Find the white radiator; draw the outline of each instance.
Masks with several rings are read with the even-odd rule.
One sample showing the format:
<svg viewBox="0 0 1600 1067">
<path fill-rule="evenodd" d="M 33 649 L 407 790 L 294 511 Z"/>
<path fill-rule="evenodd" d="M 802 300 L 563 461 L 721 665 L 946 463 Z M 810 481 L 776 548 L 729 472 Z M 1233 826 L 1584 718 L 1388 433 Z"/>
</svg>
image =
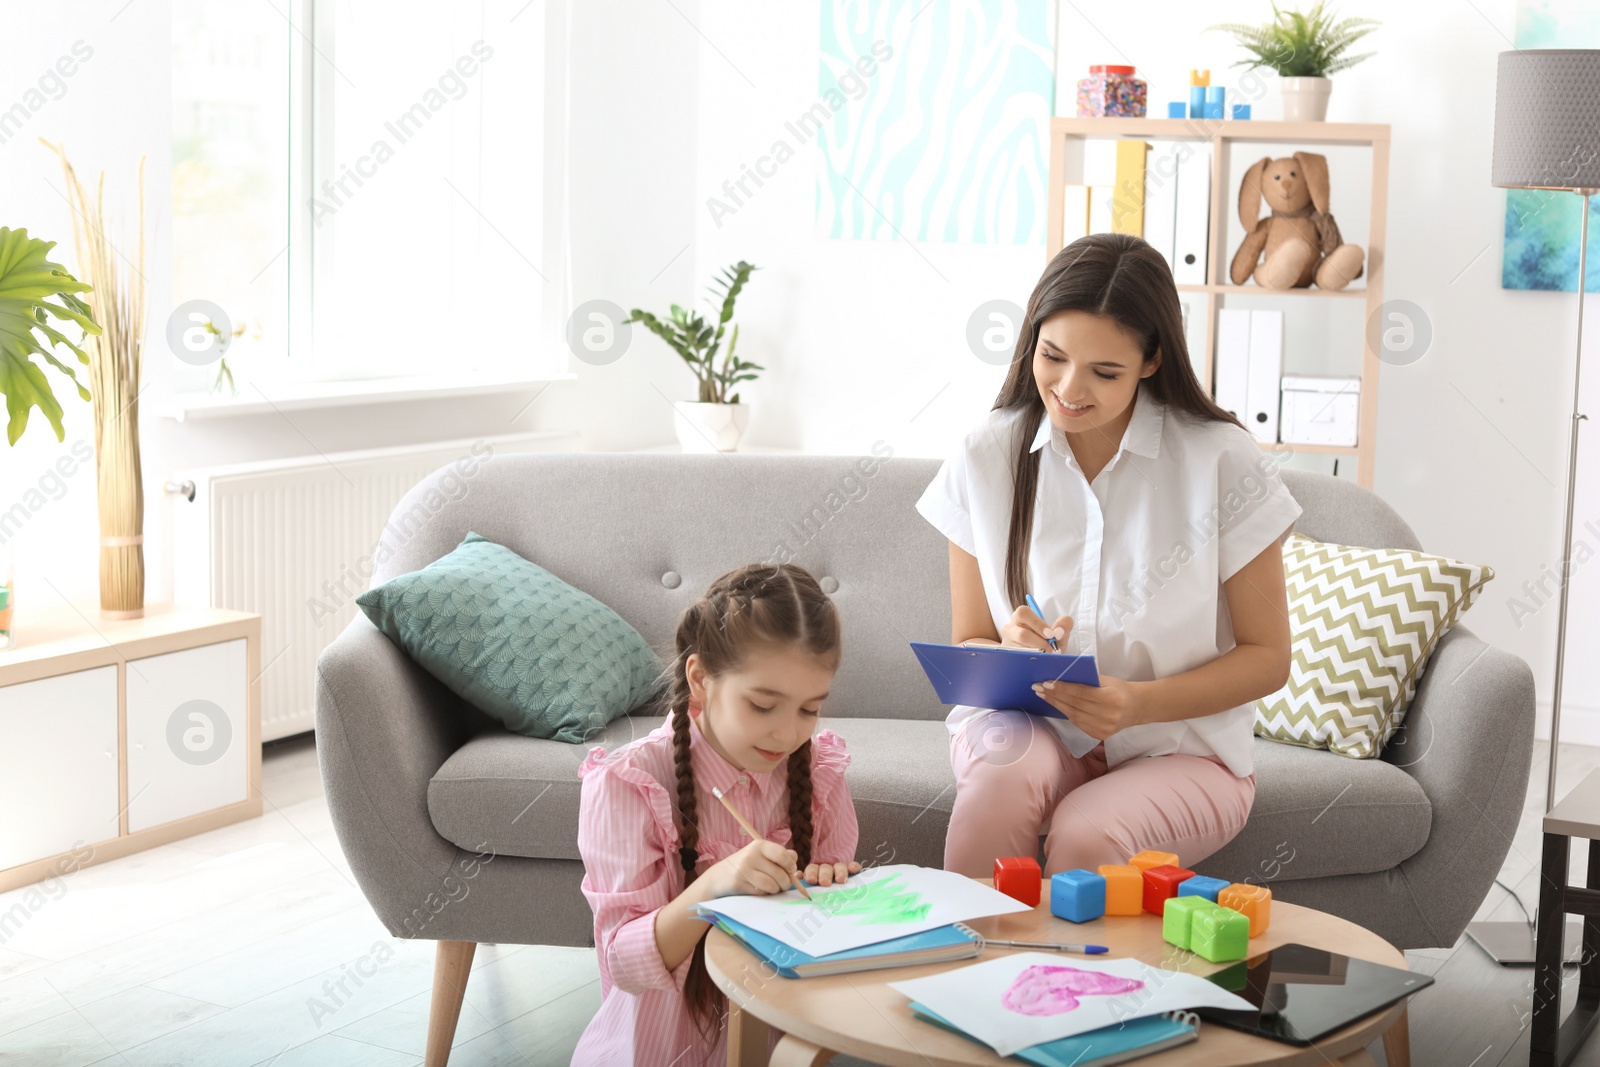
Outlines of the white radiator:
<svg viewBox="0 0 1600 1067">
<path fill-rule="evenodd" d="M 547 450 L 575 442 L 575 434 L 552 431 L 198 469 L 174 474 L 168 483 L 170 560 L 174 601 L 255 612 L 262 616 L 262 741 L 312 730 L 314 725 L 315 663 L 320 651 L 345 628 L 358 609 L 354 598 L 370 585 L 374 551 L 381 537 L 392 549 L 405 541 L 415 530 L 383 529 L 399 499 L 426 475 L 460 459 L 464 491 L 469 493 L 472 480 L 496 454 Z"/>
</svg>

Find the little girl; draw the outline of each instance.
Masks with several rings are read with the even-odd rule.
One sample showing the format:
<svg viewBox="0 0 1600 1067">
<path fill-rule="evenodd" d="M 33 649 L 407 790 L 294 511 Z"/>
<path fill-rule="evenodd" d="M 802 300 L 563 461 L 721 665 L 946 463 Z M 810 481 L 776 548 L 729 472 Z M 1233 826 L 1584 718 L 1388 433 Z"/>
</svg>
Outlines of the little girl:
<svg viewBox="0 0 1600 1067">
<path fill-rule="evenodd" d="M 705 970 L 703 937 L 711 927 L 688 912 L 697 903 L 732 894 L 773 894 L 789 889 L 793 871 L 812 884 L 828 885 L 862 869 L 854 860 L 859 830 L 844 774 L 850 758 L 840 737 L 816 725 L 840 658 L 840 625 L 835 607 L 806 569 L 785 564 L 747 566 L 720 577 L 680 619 L 670 677 L 670 715 L 665 725 L 609 756 L 597 745 L 579 769 L 582 783 L 578 845 L 586 871 L 581 887 L 594 912 L 602 1004 L 575 1048 L 573 1064 L 684 1066 L 725 1062 L 727 1003 Z M 763 836 L 750 842 L 730 812 L 711 794 L 716 786 Z"/>
</svg>

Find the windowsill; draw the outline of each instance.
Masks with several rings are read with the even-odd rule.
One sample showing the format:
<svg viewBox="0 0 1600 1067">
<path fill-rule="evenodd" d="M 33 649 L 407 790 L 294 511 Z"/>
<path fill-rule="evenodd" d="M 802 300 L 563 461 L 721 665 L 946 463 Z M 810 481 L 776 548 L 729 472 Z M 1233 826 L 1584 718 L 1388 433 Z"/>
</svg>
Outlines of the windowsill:
<svg viewBox="0 0 1600 1067">
<path fill-rule="evenodd" d="M 462 380 L 459 376 L 441 375 L 385 379 L 279 384 L 264 390 L 250 382 L 242 386 L 237 396 L 223 396 L 207 393 L 179 393 L 146 401 L 146 410 L 157 416 L 183 422 L 193 419 L 209 419 L 333 407 L 350 407 L 410 400 L 464 397 L 524 389 L 532 389 L 555 382 L 576 381 L 576 374 L 564 372 L 540 375 L 526 374 L 509 377 L 485 377 Z"/>
</svg>

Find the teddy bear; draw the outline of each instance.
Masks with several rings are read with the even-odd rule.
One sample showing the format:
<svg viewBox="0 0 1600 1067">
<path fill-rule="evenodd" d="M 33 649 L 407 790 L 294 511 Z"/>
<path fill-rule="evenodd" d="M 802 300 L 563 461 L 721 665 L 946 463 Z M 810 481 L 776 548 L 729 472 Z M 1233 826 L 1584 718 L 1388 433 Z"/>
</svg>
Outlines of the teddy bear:
<svg viewBox="0 0 1600 1067">
<path fill-rule="evenodd" d="M 1240 184 L 1238 211 L 1246 235 L 1232 261 L 1230 275 L 1234 285 L 1243 285 L 1253 276 L 1259 286 L 1274 289 L 1299 288 L 1315 283 L 1323 289 L 1341 290 L 1363 273 L 1364 252 L 1360 246 L 1344 243 L 1333 217 L 1329 212 L 1329 182 L 1326 158 L 1316 153 L 1296 152 L 1290 158 L 1264 158 L 1250 167 Z M 1264 219 L 1258 216 L 1263 195 L 1273 213 Z"/>
</svg>

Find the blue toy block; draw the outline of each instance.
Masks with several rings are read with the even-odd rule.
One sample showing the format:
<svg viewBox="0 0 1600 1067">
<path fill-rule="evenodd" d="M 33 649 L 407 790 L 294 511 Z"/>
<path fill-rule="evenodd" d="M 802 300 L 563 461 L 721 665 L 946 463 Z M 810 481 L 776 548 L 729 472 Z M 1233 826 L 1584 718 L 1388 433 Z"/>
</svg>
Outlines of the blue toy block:
<svg viewBox="0 0 1600 1067">
<path fill-rule="evenodd" d="M 1207 102 L 1204 107 L 1204 117 L 1208 119 L 1222 119 L 1224 116 L 1224 109 L 1222 103 Z"/>
<path fill-rule="evenodd" d="M 1101 917 L 1105 914 L 1106 894 L 1106 879 L 1097 873 L 1081 869 L 1075 869 L 1056 874 L 1051 879 L 1050 907 L 1052 915 L 1077 923 L 1087 922 Z"/>
<path fill-rule="evenodd" d="M 1221 86 L 1208 86 L 1206 94 L 1206 103 L 1223 103 L 1225 98 L 1225 87 Z"/>
<path fill-rule="evenodd" d="M 1168 118 L 1182 118 L 1186 117 L 1187 105 L 1181 101 L 1173 101 L 1168 103 Z"/>
<path fill-rule="evenodd" d="M 1232 112 L 1232 118 L 1236 120 L 1249 120 L 1251 117 L 1251 105 L 1235 103 L 1231 106 Z"/>
<path fill-rule="evenodd" d="M 1189 112 L 1191 117 L 1198 117 L 1203 114 L 1206 101 L 1206 94 L 1207 86 L 1199 85 L 1190 86 L 1189 105 Z"/>
<path fill-rule="evenodd" d="M 1213 902 L 1217 902 L 1219 892 L 1232 883 L 1219 879 L 1198 875 L 1179 884 L 1177 892 L 1177 896 L 1201 896 Z"/>
</svg>

